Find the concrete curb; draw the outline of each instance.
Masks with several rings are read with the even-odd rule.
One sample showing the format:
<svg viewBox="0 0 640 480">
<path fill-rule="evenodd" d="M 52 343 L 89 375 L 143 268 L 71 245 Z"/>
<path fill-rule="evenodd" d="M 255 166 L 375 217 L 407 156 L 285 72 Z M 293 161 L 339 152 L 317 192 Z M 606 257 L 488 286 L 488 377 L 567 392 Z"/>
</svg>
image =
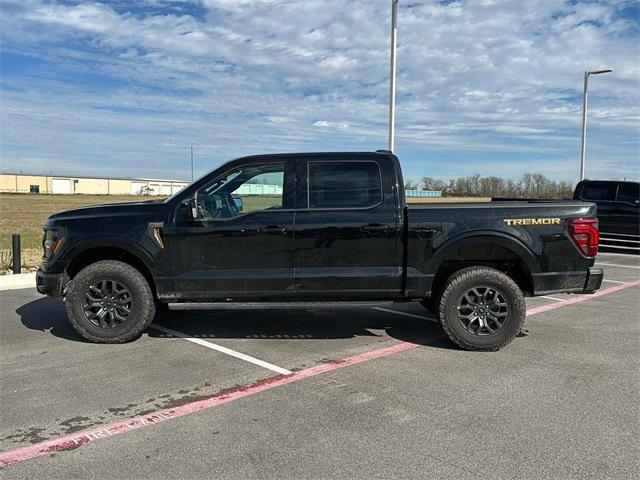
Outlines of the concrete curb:
<svg viewBox="0 0 640 480">
<path fill-rule="evenodd" d="M 0 275 L 0 291 L 30 288 L 36 288 L 36 272 L 31 272 L 29 273 L 20 274 L 14 275 L 15 274 Z"/>
</svg>

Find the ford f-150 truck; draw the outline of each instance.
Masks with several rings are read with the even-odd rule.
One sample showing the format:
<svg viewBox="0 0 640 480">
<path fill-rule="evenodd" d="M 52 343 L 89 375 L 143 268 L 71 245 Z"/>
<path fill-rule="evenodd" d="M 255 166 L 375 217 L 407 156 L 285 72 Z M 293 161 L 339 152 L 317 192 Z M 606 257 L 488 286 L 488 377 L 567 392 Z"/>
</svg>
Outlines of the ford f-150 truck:
<svg viewBox="0 0 640 480">
<path fill-rule="evenodd" d="M 594 267 L 599 238 L 595 204 L 581 201 L 518 202 L 406 205 L 399 159 L 389 151 L 258 155 L 232 160 L 165 200 L 92 206 L 52 214 L 44 225 L 44 258 L 37 275 L 38 292 L 65 299 L 69 322 L 86 339 L 97 342 L 125 342 L 138 337 L 149 326 L 158 308 L 185 309 L 280 304 L 303 303 L 390 302 L 418 301 L 436 312 L 443 328 L 453 342 L 466 349 L 492 351 L 509 343 L 519 332 L 526 316 L 524 297 L 560 292 L 591 293 L 600 287 L 604 271 Z"/>
</svg>

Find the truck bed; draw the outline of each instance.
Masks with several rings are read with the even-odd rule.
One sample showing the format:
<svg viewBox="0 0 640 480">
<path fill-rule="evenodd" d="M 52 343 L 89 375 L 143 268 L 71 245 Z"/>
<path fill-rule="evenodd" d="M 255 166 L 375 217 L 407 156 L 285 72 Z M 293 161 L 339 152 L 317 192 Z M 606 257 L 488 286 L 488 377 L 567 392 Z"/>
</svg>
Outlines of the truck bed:
<svg viewBox="0 0 640 480">
<path fill-rule="evenodd" d="M 520 259 L 517 264 L 518 274 L 530 278 L 532 293 L 538 294 L 542 291 L 560 290 L 560 287 L 548 286 L 547 279 L 556 277 L 555 284 L 562 283 L 556 278 L 564 276 L 570 279 L 575 271 L 583 275 L 593 264 L 593 259 L 582 255 L 566 232 L 566 218 L 596 217 L 596 204 L 571 200 L 531 201 L 513 201 L 416 204 L 406 205 L 407 290 L 429 290 L 435 276 L 434 267 L 445 261 L 460 263 L 472 258 L 477 261 L 483 258 L 503 258 L 506 263 L 513 259 Z"/>
</svg>

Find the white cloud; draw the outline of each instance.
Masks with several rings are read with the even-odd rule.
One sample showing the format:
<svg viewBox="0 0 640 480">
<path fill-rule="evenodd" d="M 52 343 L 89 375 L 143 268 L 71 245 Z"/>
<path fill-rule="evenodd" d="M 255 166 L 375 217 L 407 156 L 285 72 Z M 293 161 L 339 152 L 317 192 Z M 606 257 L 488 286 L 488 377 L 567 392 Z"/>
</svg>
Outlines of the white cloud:
<svg viewBox="0 0 640 480">
<path fill-rule="evenodd" d="M 112 173 L 137 168 L 157 168 L 179 177 L 178 160 L 194 142 L 200 157 L 209 159 L 208 167 L 225 158 L 262 151 L 372 149 L 386 146 L 389 41 L 388 2 L 324 0 L 292 1 L 212 0 L 169 8 L 163 0 L 146 1 L 146 9 L 134 10 L 128 2 L 67 4 L 31 0 L 5 3 L 2 15 L 4 52 L 32 60 L 17 73 L 2 75 L 2 161 L 6 169 L 26 158 L 54 158 L 81 165 L 90 157 Z M 640 67 L 637 62 L 638 20 L 619 14 L 631 2 L 617 1 L 580 3 L 540 0 L 533 2 L 502 0 L 491 2 L 401 2 L 399 20 L 397 146 L 406 163 L 417 174 L 473 173 L 473 166 L 502 169 L 501 161 L 511 158 L 509 171 L 516 175 L 536 164 L 563 178 L 575 179 L 580 133 L 582 70 L 613 66 L 615 73 L 592 79 L 588 158 L 601 158 L 599 174 L 638 176 L 640 98 Z M 444 153 L 469 171 L 433 161 Z"/>
</svg>

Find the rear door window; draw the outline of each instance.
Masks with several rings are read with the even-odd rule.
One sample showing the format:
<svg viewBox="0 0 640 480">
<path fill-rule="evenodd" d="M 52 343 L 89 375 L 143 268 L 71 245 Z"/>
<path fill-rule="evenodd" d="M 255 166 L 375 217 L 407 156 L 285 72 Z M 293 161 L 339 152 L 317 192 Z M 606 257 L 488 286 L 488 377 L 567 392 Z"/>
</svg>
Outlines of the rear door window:
<svg viewBox="0 0 640 480">
<path fill-rule="evenodd" d="M 331 208 L 365 208 L 374 206 L 382 202 L 382 191 L 380 170 L 377 162 L 367 161 L 335 161 L 329 162 L 313 161 L 308 163 L 308 208 L 312 209 Z"/>
<path fill-rule="evenodd" d="M 618 201 L 625 202 L 633 204 L 637 204 L 640 199 L 640 184 L 636 183 L 623 183 L 619 186 L 617 198 Z"/>
<path fill-rule="evenodd" d="M 582 190 L 581 198 L 585 200 L 598 201 L 613 201 L 615 197 L 615 184 L 604 182 L 590 182 L 585 184 Z"/>
</svg>

